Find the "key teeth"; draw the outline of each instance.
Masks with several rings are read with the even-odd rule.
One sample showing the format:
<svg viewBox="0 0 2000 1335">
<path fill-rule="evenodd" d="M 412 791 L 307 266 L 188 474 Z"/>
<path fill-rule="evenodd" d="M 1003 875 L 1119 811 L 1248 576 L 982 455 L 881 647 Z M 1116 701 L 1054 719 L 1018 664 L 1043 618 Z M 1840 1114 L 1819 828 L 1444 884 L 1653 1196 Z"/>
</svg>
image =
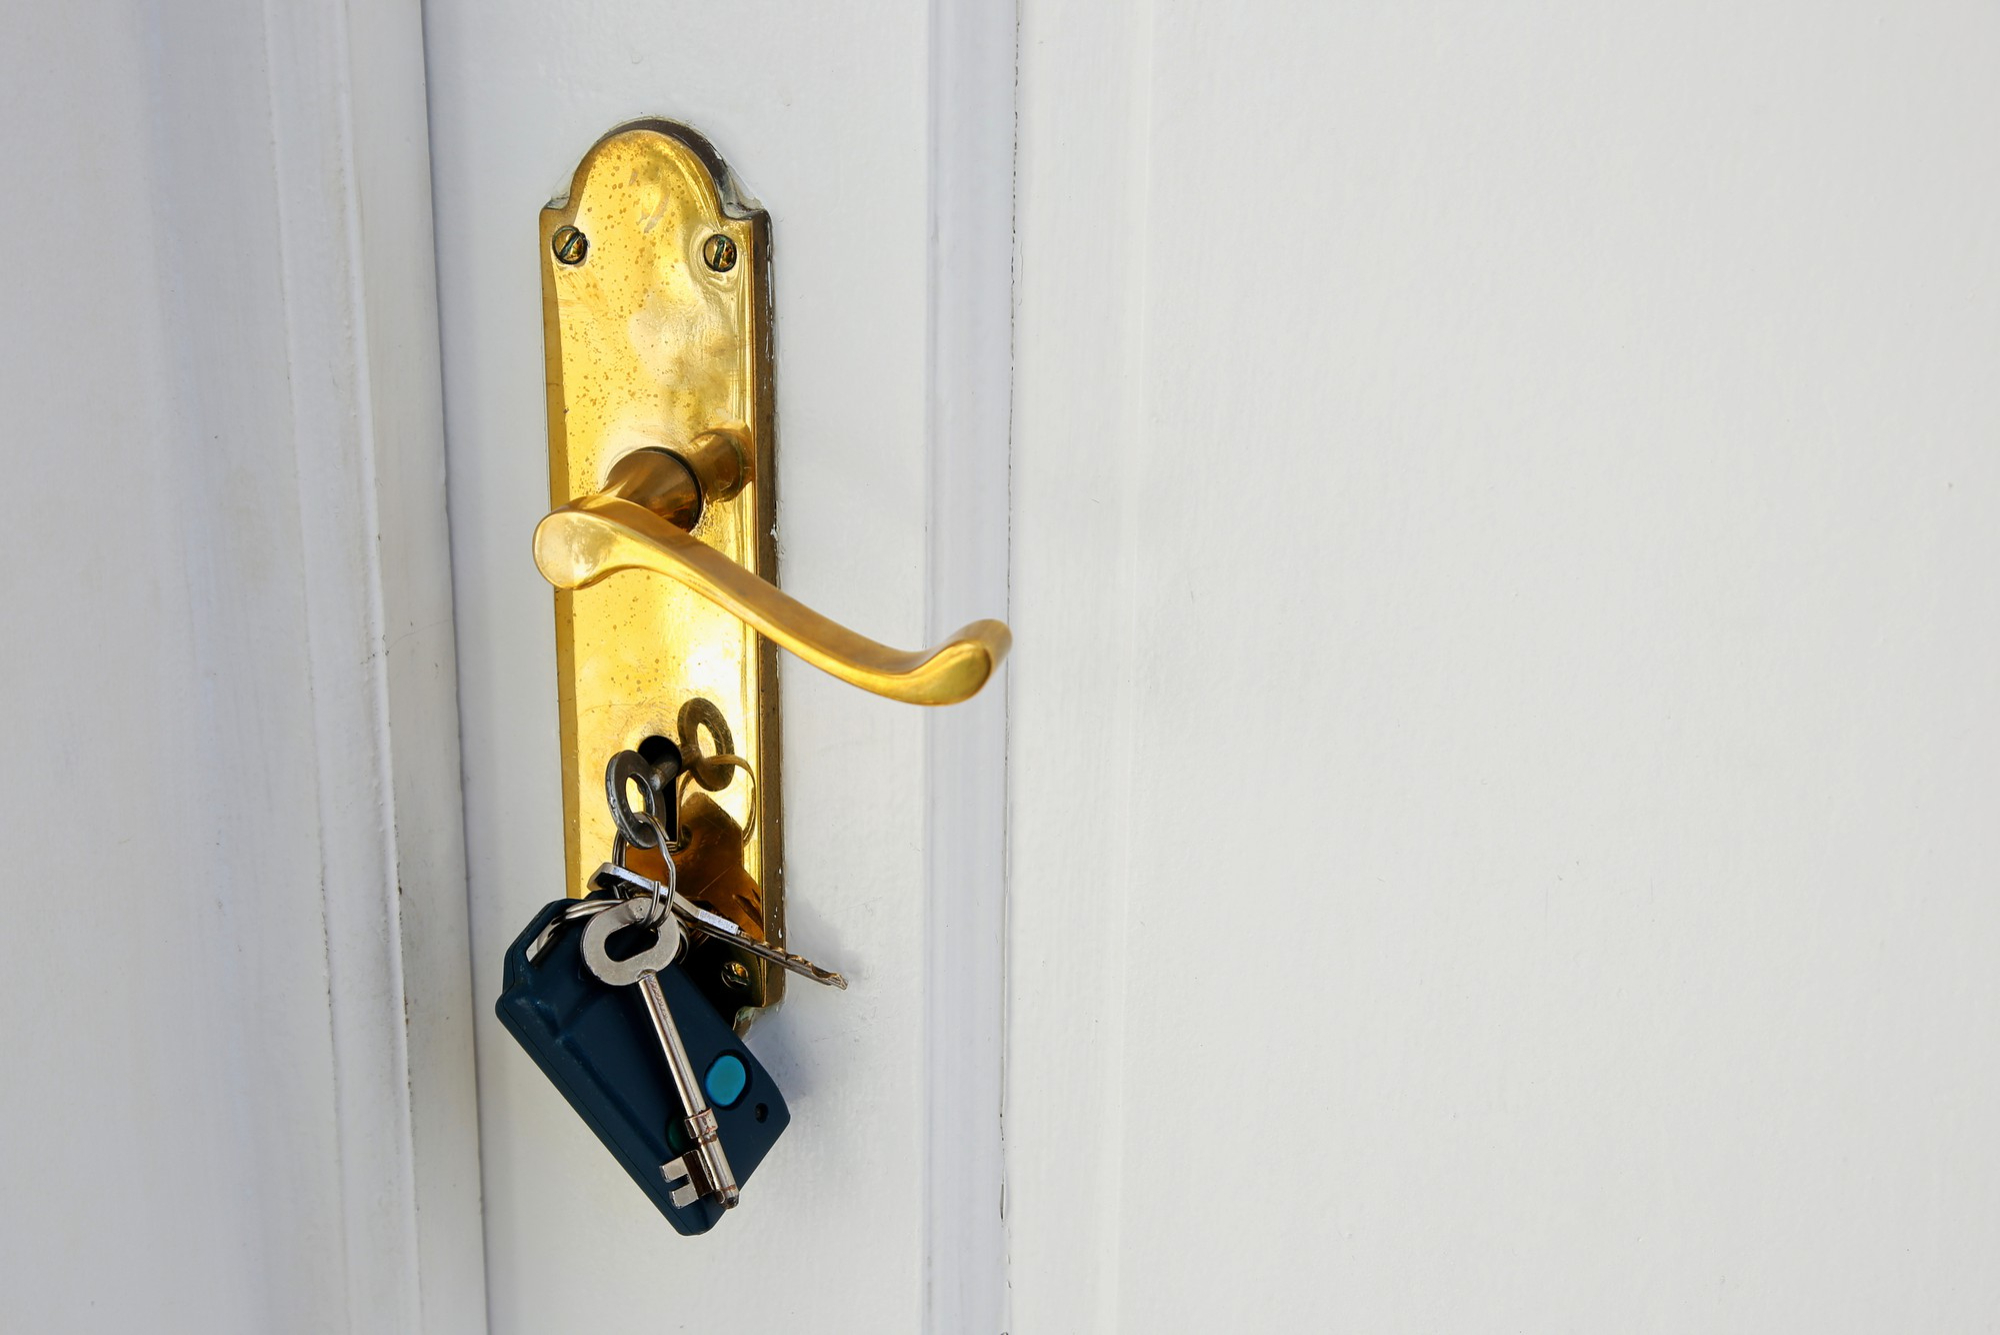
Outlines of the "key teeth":
<svg viewBox="0 0 2000 1335">
<path fill-rule="evenodd" d="M 683 922 L 683 930 L 691 930 L 716 940 L 728 942 L 819 982 L 845 990 L 848 983 L 839 973 L 824 968 L 801 956 L 750 937 L 736 923 L 673 892 L 668 904 Z M 592 876 L 592 884 L 598 889 L 623 892 L 626 896 L 652 898 L 666 892 L 660 883 L 608 861 Z M 553 931 L 553 927 L 535 944 L 538 950 Z M 593 909 L 606 906 L 594 903 Z"/>
<path fill-rule="evenodd" d="M 694 1179 L 688 1156 L 684 1155 L 661 1165 L 660 1170 L 665 1184 L 672 1189 L 670 1199 L 677 1208 L 687 1208 L 700 1198 L 701 1192 Z"/>
</svg>

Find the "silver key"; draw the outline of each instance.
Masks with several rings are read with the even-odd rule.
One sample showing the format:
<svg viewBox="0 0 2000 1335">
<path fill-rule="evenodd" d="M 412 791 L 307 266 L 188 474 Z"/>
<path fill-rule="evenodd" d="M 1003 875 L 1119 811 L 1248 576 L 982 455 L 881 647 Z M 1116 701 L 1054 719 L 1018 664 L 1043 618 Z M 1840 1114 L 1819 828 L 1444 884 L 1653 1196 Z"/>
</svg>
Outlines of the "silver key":
<svg viewBox="0 0 2000 1335">
<path fill-rule="evenodd" d="M 594 885 L 627 896 L 650 897 L 666 893 L 674 912 L 680 916 L 686 928 L 730 943 L 813 981 L 845 990 L 848 985 L 843 975 L 783 949 L 750 937 L 733 922 L 704 908 L 672 889 L 612 862 L 601 865 L 593 877 Z"/>
<path fill-rule="evenodd" d="M 735 1206 L 740 1198 L 739 1188 L 719 1138 L 718 1119 L 706 1099 L 660 985 L 657 972 L 672 965 L 687 940 L 678 922 L 668 913 L 657 925 L 658 939 L 650 948 L 626 959 L 612 959 L 605 948 L 606 939 L 618 929 L 644 921 L 653 908 L 651 900 L 624 900 L 592 916 L 581 943 L 581 955 L 597 979 L 612 986 L 639 985 L 662 1048 L 685 1115 L 684 1124 L 692 1146 L 686 1153 L 660 1167 L 675 1205 L 684 1207 L 703 1195 L 714 1199 L 726 1208 Z"/>
</svg>

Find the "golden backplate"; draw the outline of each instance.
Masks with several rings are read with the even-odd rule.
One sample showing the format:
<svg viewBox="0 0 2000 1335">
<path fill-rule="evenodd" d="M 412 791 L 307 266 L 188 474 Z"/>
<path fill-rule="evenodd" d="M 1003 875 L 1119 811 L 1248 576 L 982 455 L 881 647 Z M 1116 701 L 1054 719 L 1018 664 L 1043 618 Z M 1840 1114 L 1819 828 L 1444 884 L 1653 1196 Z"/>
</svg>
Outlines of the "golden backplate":
<svg viewBox="0 0 2000 1335">
<path fill-rule="evenodd" d="M 541 213 L 552 509 L 602 488 L 613 462 L 636 448 L 678 449 L 704 430 L 734 427 L 754 446 L 750 481 L 735 498 L 709 502 L 692 534 L 751 572 L 776 583 L 768 217 L 741 200 L 728 171 L 701 136 L 669 122 L 639 122 L 614 130 L 585 154 L 567 196 Z M 775 648 L 738 619 L 665 577 L 627 570 L 582 589 L 555 593 L 568 891 L 585 895 L 588 875 L 612 854 L 614 830 L 603 789 L 606 761 L 654 735 L 676 741 L 676 715 L 690 697 L 703 696 L 722 709 L 738 753 L 754 764 L 762 808 L 743 851 L 743 869 L 761 888 L 761 922 L 745 923 L 775 944 L 784 943 Z M 689 960 L 704 990 L 741 1008 L 769 1006 L 781 997 L 784 973 L 743 952 L 713 948 Z M 713 799 L 738 827 L 746 825 L 753 786 L 740 776 Z M 711 974 L 734 962 L 734 983 L 719 992 Z M 740 894 L 713 908 L 724 913 L 746 901 Z"/>
</svg>

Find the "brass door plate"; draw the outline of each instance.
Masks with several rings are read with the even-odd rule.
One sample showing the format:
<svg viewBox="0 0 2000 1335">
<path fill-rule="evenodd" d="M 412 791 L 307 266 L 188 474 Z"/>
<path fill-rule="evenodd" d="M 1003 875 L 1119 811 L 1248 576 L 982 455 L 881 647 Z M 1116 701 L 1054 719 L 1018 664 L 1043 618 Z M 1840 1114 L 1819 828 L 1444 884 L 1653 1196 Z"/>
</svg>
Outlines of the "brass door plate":
<svg viewBox="0 0 2000 1335">
<path fill-rule="evenodd" d="M 750 479 L 737 495 L 707 503 L 692 536 L 775 584 L 774 418 L 768 216 L 742 195 L 731 173 L 701 135 L 668 121 L 641 121 L 619 127 L 593 146 L 578 165 L 567 196 L 541 211 L 551 508 L 604 488 L 612 464 L 631 451 L 651 447 L 679 451 L 705 431 L 731 429 L 750 442 Z M 612 856 L 614 828 L 605 797 L 604 769 L 612 754 L 660 737 L 674 742 L 681 706 L 697 696 L 716 704 L 754 774 L 685 807 L 700 827 L 677 862 L 682 890 L 777 945 L 784 944 L 775 646 L 737 618 L 670 579 L 635 570 L 555 595 L 568 892 L 580 897 L 594 868 Z M 782 996 L 784 972 L 748 954 L 711 943 L 688 959 L 697 983 L 746 1023 L 749 1009 L 772 1005 Z M 630 864 L 644 875 L 663 875 L 656 853 L 634 849 Z M 754 884 L 747 888 L 726 855 L 747 825 L 741 868 Z"/>
</svg>

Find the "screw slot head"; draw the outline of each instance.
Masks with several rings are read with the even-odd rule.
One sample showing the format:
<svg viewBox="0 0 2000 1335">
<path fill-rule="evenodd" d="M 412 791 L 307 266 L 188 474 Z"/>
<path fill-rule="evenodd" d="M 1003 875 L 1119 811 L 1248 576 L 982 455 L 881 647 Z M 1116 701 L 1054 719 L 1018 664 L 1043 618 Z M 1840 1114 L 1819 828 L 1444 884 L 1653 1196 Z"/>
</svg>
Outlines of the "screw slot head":
<svg viewBox="0 0 2000 1335">
<path fill-rule="evenodd" d="M 709 268 L 716 272 L 725 272 L 733 268 L 737 260 L 737 246 L 731 238 L 721 234 L 715 234 L 708 238 L 703 247 L 703 257 Z"/>
<path fill-rule="evenodd" d="M 751 981 L 749 970 L 739 961 L 728 961 L 723 965 L 722 978 L 724 983 L 733 988 L 749 988 Z"/>
<path fill-rule="evenodd" d="M 575 265 L 582 262 L 588 250 L 588 240 L 579 229 L 571 225 L 566 225 L 557 229 L 552 238 L 552 250 L 556 258 L 565 265 Z"/>
</svg>

